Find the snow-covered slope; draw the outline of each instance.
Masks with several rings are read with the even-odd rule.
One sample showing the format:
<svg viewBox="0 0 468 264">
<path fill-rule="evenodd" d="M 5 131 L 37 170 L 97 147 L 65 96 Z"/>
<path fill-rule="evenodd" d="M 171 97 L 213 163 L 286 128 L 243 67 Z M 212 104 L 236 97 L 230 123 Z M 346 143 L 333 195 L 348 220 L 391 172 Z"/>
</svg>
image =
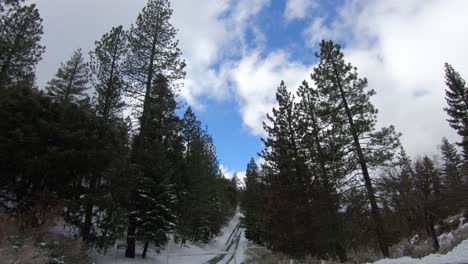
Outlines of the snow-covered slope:
<svg viewBox="0 0 468 264">
<path fill-rule="evenodd" d="M 204 263 L 215 264 L 235 264 L 242 263 L 247 245 L 247 240 L 245 239 L 243 230 L 240 226 L 240 218 L 243 216 L 239 213 L 236 214 L 226 227 L 224 227 L 220 236 L 208 244 L 203 246 L 190 244 L 182 247 L 172 242 L 169 243 L 167 249 L 162 250 L 159 255 L 154 250 L 150 250 L 146 259 L 142 259 L 138 254 L 135 259 L 128 259 L 124 258 L 124 249 L 116 250 L 115 248 L 104 255 L 100 254 L 94 254 L 94 258 L 97 264 L 112 264 L 116 263 L 121 264 L 167 264 L 200 264 Z M 223 254 L 223 252 L 235 252 L 235 254 Z M 138 248 L 136 253 L 141 252 L 141 248 Z"/>
<path fill-rule="evenodd" d="M 446 255 L 432 254 L 421 259 L 415 259 L 407 257 L 396 259 L 384 259 L 373 263 L 376 264 L 457 264 L 468 263 L 468 240 L 465 240 Z"/>
</svg>

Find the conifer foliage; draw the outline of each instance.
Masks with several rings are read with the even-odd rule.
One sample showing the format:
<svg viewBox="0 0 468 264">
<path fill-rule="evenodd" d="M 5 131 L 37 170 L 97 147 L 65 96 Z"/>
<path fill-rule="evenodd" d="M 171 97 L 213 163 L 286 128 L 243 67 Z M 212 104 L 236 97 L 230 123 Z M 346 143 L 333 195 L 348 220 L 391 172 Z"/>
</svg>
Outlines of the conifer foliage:
<svg viewBox="0 0 468 264">
<path fill-rule="evenodd" d="M 62 63 L 55 76 L 48 83 L 46 87 L 47 95 L 59 102 L 68 102 L 77 103 L 82 102 L 89 96 L 84 92 L 88 89 L 89 75 L 88 63 L 86 63 L 81 49 L 77 49 L 67 62 Z"/>
<path fill-rule="evenodd" d="M 273 108 L 273 116 L 267 116 L 269 123 L 264 125 L 267 136 L 264 140 L 265 148 L 261 155 L 265 161 L 262 170 L 266 201 L 270 203 L 264 211 L 264 221 L 259 223 L 269 228 L 262 240 L 271 248 L 294 255 L 305 255 L 334 256 L 346 261 L 346 255 L 342 223 L 343 215 L 339 212 L 345 197 L 340 189 L 345 186 L 360 185 L 361 179 L 356 178 L 361 175 L 371 207 L 371 213 L 376 229 L 377 241 L 383 254 L 388 256 L 388 245 L 385 240 L 382 220 L 369 170 L 387 164 L 392 160 L 395 150 L 399 145 L 399 135 L 392 126 L 376 131 L 375 127 L 377 111 L 368 99 L 374 94 L 373 90 L 365 91 L 367 80 L 358 78 L 356 68 L 345 62 L 339 46 L 330 41 L 322 41 L 317 56 L 319 63 L 311 76 L 317 88 L 312 88 L 305 80 L 298 90 L 298 100 L 291 94 L 282 82 L 277 91 L 278 108 Z M 255 232 L 253 223 L 257 222 L 255 215 L 252 219 L 246 219 L 248 233 Z M 251 201 L 244 201 L 247 217 L 252 217 L 248 212 Z M 251 192 L 247 186 L 246 195 Z"/>
<path fill-rule="evenodd" d="M 450 64 L 446 63 L 445 66 L 445 77 L 447 89 L 446 90 L 446 96 L 445 96 L 448 106 L 444 110 L 448 113 L 449 117 L 448 121 L 451 127 L 455 129 L 457 133 L 461 136 L 462 140 L 460 144 L 462 146 L 464 158 L 466 161 L 468 158 L 468 132 L 467 128 L 468 126 L 468 87 L 465 81 L 458 72 L 457 73 Z"/>
<path fill-rule="evenodd" d="M 176 98 L 180 80 L 185 76 L 184 66 L 176 37 L 177 30 L 170 23 L 172 11 L 168 0 L 150 0 L 137 19 L 136 24 L 127 31 L 121 26 L 115 27 L 96 42 L 89 63 L 79 48 L 68 61 L 62 64 L 43 92 L 34 88 L 34 69 L 44 49 L 38 43 L 42 34 L 41 20 L 35 5 L 25 5 L 21 1 L 7 0 L 0 2 L 1 23 L 0 80 L 0 115 L 4 121 L 0 126 L 0 204 L 7 213 L 16 215 L 21 221 L 21 227 L 38 227 L 48 221 L 47 212 L 64 212 L 62 216 L 67 224 L 76 228 L 83 243 L 104 251 L 113 246 L 117 240 L 127 237 L 126 257 L 135 257 L 137 241 L 143 245 L 142 257 L 146 257 L 149 250 L 158 250 L 168 242 L 171 234 L 182 243 L 188 241 L 209 242 L 231 217 L 237 205 L 237 183 L 224 178 L 220 170 L 213 139 L 189 107 L 183 120 L 175 112 L 179 108 Z M 136 119 L 124 118 L 125 102 L 137 102 L 131 110 Z M 93 89 L 96 96 L 92 101 L 88 98 Z"/>
<path fill-rule="evenodd" d="M 403 237 L 409 240 L 416 234 L 430 238 L 435 252 L 440 248 L 438 239 L 446 216 L 458 213 L 468 200 L 468 85 L 450 64 L 445 64 L 446 93 L 448 121 L 462 139 L 458 146 L 443 138 L 440 147 L 441 159 L 424 156 L 411 160 L 399 143 L 399 135 L 393 126 L 377 129 L 377 110 L 371 102 L 374 90 L 368 88 L 367 80 L 358 76 L 357 69 L 345 61 L 341 47 L 331 41 L 322 41 L 310 82 L 304 81 L 294 94 L 282 81 L 276 91 L 276 104 L 263 126 L 265 131 L 264 148 L 260 154 L 261 166 L 251 159 L 247 166 L 244 189 L 237 178 L 226 179 L 221 171 L 214 139 L 190 107 L 183 113 L 176 97 L 185 75 L 185 65 L 177 38 L 177 30 L 171 23 L 173 11 L 169 0 L 149 0 L 128 31 L 122 26 L 114 27 L 97 41 L 88 61 L 81 49 L 76 50 L 70 59 L 63 63 L 45 87 L 35 87 L 35 68 L 46 48 L 39 44 L 43 33 L 42 20 L 36 5 L 20 0 L 0 0 L 0 132 L 0 211 L 16 218 L 23 229 L 40 227 L 58 216 L 75 229 L 83 244 L 105 251 L 126 238 L 126 257 L 135 258 L 138 244 L 144 246 L 141 254 L 144 259 L 150 250 L 160 251 L 171 239 L 178 243 L 209 243 L 234 214 L 240 197 L 246 239 L 295 257 L 311 256 L 346 261 L 350 251 L 365 247 L 375 247 L 388 257 L 388 246 Z M 398 146 L 401 152 L 394 157 Z"/>
<path fill-rule="evenodd" d="M 92 78 L 92 82 L 95 88 L 97 94 L 96 103 L 96 112 L 105 119 L 113 119 L 117 117 L 119 113 L 125 105 L 122 98 L 124 90 L 127 86 L 123 71 L 123 64 L 126 54 L 126 39 L 127 35 L 122 26 L 113 28 L 110 32 L 103 35 L 101 40 L 96 42 L 96 48 L 91 54 L 90 70 Z"/>
<path fill-rule="evenodd" d="M 40 43 L 43 31 L 42 20 L 35 4 L 27 5 L 19 5 L 20 1 L 0 1 L 0 87 L 8 87 L 20 82 L 28 82 L 32 85 L 35 77 L 34 73 L 35 67 L 40 60 L 45 49 Z"/>
</svg>

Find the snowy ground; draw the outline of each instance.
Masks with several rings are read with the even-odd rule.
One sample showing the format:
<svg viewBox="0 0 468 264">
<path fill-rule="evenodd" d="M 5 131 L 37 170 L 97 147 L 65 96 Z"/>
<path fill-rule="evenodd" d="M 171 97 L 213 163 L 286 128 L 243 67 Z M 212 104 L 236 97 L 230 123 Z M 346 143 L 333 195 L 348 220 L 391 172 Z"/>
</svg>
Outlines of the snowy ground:
<svg viewBox="0 0 468 264">
<path fill-rule="evenodd" d="M 236 214 L 226 227 L 223 228 L 221 235 L 210 243 L 203 246 L 190 244 L 182 247 L 170 242 L 167 249 L 163 250 L 158 254 L 152 250 L 149 251 L 146 259 L 142 259 L 138 254 L 135 259 L 128 259 L 124 258 L 124 249 L 119 250 L 115 249 L 111 250 L 105 255 L 95 254 L 94 258 L 97 264 L 160 264 L 200 264 L 204 263 L 211 264 L 238 264 L 243 263 L 247 246 L 247 240 L 245 239 L 243 230 L 240 226 L 240 217 L 243 216 L 239 213 Z M 235 252 L 235 254 L 225 254 L 222 252 Z M 141 253 L 141 248 L 138 248 L 137 254 Z"/>
<path fill-rule="evenodd" d="M 421 259 L 415 259 L 407 257 L 396 259 L 384 259 L 373 263 L 376 264 L 457 264 L 468 263 L 468 240 L 465 240 L 459 245 L 452 250 L 452 251 L 445 255 L 436 254 L 432 254 Z"/>
</svg>

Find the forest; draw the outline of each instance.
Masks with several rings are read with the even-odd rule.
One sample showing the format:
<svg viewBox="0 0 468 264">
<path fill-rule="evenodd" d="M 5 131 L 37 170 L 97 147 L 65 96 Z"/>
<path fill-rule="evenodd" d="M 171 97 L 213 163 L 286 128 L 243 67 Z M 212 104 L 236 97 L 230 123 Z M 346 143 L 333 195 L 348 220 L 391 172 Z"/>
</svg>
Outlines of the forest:
<svg viewBox="0 0 468 264">
<path fill-rule="evenodd" d="M 463 78 L 449 63 L 445 64 L 445 92 L 447 121 L 459 136 L 461 142 L 451 142 L 445 138 L 432 143 L 439 154 L 410 157 L 400 141 L 402 135 L 395 126 L 379 127 L 377 109 L 371 101 L 376 92 L 368 87 L 367 78 L 358 76 L 358 69 L 347 61 L 340 45 L 332 40 L 322 40 L 315 54 L 317 61 L 309 80 L 304 80 L 298 89 L 290 89 L 281 81 L 276 92 L 276 105 L 263 124 L 266 136 L 262 138 L 263 150 L 248 162 L 244 182 L 224 176 L 216 151 L 216 145 L 207 127 L 197 117 L 192 108 L 178 99 L 186 74 L 186 62 L 180 49 L 176 29 L 171 23 L 173 11 L 169 0 L 149 0 L 129 29 L 118 24 L 95 42 L 95 48 L 87 54 L 78 49 L 62 62 L 45 87 L 38 87 L 35 69 L 47 48 L 40 43 L 44 33 L 43 20 L 36 5 L 23 0 L 0 0 L 0 151 L 0 218 L 14 219 L 21 230 L 36 230 L 57 216 L 75 231 L 75 238 L 88 248 L 101 252 L 111 249 L 121 240 L 125 241 L 125 258 L 138 258 L 138 245 L 142 245 L 141 257 L 145 258 L 150 250 L 161 250 L 171 240 L 181 246 L 191 243 L 207 244 L 217 237 L 238 211 L 243 215 L 241 223 L 246 239 L 269 250 L 298 258 L 312 257 L 348 262 L 350 252 L 374 251 L 383 257 L 391 257 L 390 248 L 401 241 L 411 241 L 416 237 L 429 239 L 432 253 L 440 250 L 439 236 L 452 227 L 443 220 L 458 213 L 468 218 L 468 86 Z M 3 238 L 0 228 L 0 246 Z"/>
<path fill-rule="evenodd" d="M 179 81 L 183 79 L 185 63 L 177 46 L 176 31 L 169 22 L 172 12 L 168 1 L 149 1 L 130 30 L 117 26 L 97 40 L 95 49 L 88 56 L 79 49 L 63 63 L 43 90 L 35 85 L 35 67 L 46 47 L 39 45 L 43 31 L 42 20 L 35 5 L 24 5 L 17 1 L 1 1 L 0 80 L 0 115 L 3 119 L 0 130 L 0 203 L 5 213 L 15 216 L 22 228 L 40 227 L 54 210 L 63 211 L 64 222 L 79 229 L 78 235 L 86 244 L 103 250 L 114 245 L 117 239 L 125 236 L 127 242 L 126 257 L 135 258 L 135 243 L 144 243 L 143 258 L 150 246 L 159 247 L 167 243 L 170 233 L 182 244 L 191 241 L 207 242 L 216 235 L 233 213 L 237 205 L 236 182 L 226 179 L 220 171 L 214 143 L 206 127 L 199 121 L 189 106 L 180 117 L 176 113 L 182 106 L 176 102 Z M 124 113 L 130 107 L 131 113 Z"/>
<path fill-rule="evenodd" d="M 342 262 L 348 261 L 347 251 L 361 252 L 371 247 L 385 257 L 391 257 L 389 248 L 402 240 L 410 241 L 415 237 L 428 237 L 431 241 L 432 252 L 438 252 L 440 248 L 438 237 L 452 227 L 444 221 L 447 217 L 461 213 L 467 217 L 466 207 L 468 200 L 468 142 L 467 138 L 468 88 L 463 78 L 449 64 L 445 64 L 446 93 L 448 122 L 462 138 L 461 142 L 453 143 L 444 138 L 435 147 L 439 148 L 440 156 L 434 157 L 423 155 L 413 160 L 409 157 L 400 141 L 401 134 L 393 126 L 377 128 L 377 110 L 370 100 L 376 91 L 367 88 L 367 79 L 358 77 L 357 68 L 346 62 L 340 46 L 330 41 L 322 41 L 316 57 L 319 61 L 311 76 L 314 87 L 305 80 L 295 94 L 289 92 L 283 81 L 279 86 L 276 95 L 278 105 L 263 126 L 268 136 L 263 139 L 264 149 L 260 154 L 264 161 L 259 167 L 253 159 L 248 163 L 245 184 L 241 200 L 245 213 L 246 237 L 250 240 L 295 257 L 318 256 L 324 259 L 338 259 Z M 452 223 L 456 229 L 458 222 Z"/>
</svg>

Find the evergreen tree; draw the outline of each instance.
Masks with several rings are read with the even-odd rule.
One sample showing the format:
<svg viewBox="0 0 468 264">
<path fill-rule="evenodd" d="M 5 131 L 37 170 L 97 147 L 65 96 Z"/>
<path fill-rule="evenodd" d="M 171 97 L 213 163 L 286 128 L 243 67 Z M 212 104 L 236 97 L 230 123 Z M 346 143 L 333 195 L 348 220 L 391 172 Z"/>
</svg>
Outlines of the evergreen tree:
<svg viewBox="0 0 468 264">
<path fill-rule="evenodd" d="M 12 204 L 11 210 L 20 215 L 23 220 L 20 224 L 24 227 L 42 225 L 45 219 L 39 217 L 55 206 L 66 203 L 66 212 L 65 217 L 69 223 L 75 224 L 82 229 L 82 218 L 76 218 L 78 222 L 71 218 L 75 213 L 74 209 L 82 207 L 82 201 L 87 198 L 83 191 L 85 179 L 97 171 L 106 167 L 113 158 L 106 142 L 112 140 L 120 140 L 119 130 L 95 117 L 89 108 L 72 104 L 56 102 L 38 92 L 25 84 L 21 84 L 14 89 L 2 90 L 0 103 L 1 107 L 0 115 L 4 121 L 0 127 L 0 134 L 1 156 L 0 168 L 2 176 L 0 187 L 0 194 L 5 205 Z"/>
<path fill-rule="evenodd" d="M 397 218 L 396 223 L 388 223 L 387 226 L 392 227 L 394 231 L 390 238 L 387 240 L 397 242 L 395 240 L 403 237 L 410 241 L 410 240 L 418 228 L 418 224 L 416 217 L 415 210 L 418 204 L 417 199 L 414 194 L 415 187 L 414 186 L 415 173 L 410 159 L 402 147 L 399 153 L 397 162 L 390 168 L 386 170 L 386 174 L 381 180 L 379 185 L 381 196 L 384 200 L 394 211 L 393 215 L 387 215 L 387 218 Z M 393 232 L 386 232 L 387 234 Z"/>
<path fill-rule="evenodd" d="M 95 50 L 91 54 L 90 70 L 97 95 L 96 108 L 97 113 L 105 119 L 114 119 L 119 116 L 120 113 L 125 104 L 122 99 L 123 91 L 126 87 L 122 69 L 123 61 L 126 55 L 126 34 L 122 26 L 114 28 L 109 32 L 103 35 L 100 41 L 97 41 Z"/>
<path fill-rule="evenodd" d="M 231 191 L 229 187 L 229 183 L 222 179 L 216 154 L 216 150 L 212 139 L 206 129 L 201 128 L 201 123 L 196 117 L 191 108 L 188 108 L 184 115 L 182 122 L 182 132 L 181 134 L 185 148 L 184 155 L 184 169 L 181 181 L 183 188 L 181 192 L 178 214 L 179 222 L 177 228 L 177 235 L 182 244 L 187 240 L 196 242 L 198 241 L 207 242 L 216 235 L 217 235 L 221 227 L 226 221 L 231 209 L 233 201 L 228 196 Z M 227 194 L 226 189 L 230 190 Z"/>
<path fill-rule="evenodd" d="M 16 83 L 21 82 L 25 82 L 34 83 L 35 76 L 34 71 L 36 66 L 45 50 L 45 48 L 39 44 L 43 33 L 42 19 L 35 4 L 24 6 L 20 6 L 18 1 L 2 1 L 0 7 L 0 87 L 10 87 Z"/>
<path fill-rule="evenodd" d="M 101 122 L 111 125 L 112 130 L 101 132 L 105 139 L 100 142 L 106 147 L 102 147 L 103 156 L 93 173 L 85 178 L 80 201 L 75 201 L 75 208 L 70 208 L 68 220 L 79 227 L 83 239 L 86 243 L 95 245 L 100 248 L 105 248 L 113 243 L 122 230 L 121 226 L 123 222 L 122 217 L 124 213 L 120 202 L 121 198 L 109 188 L 115 187 L 115 182 L 122 182 L 118 177 L 123 175 L 117 170 L 127 170 L 122 164 L 126 164 L 128 131 L 125 122 L 118 118 L 124 105 L 122 99 L 123 79 L 120 69 L 124 53 L 124 37 L 122 27 L 119 27 L 104 35 L 101 41 L 96 42 L 96 49 L 91 54 L 92 61 L 90 68 L 94 78 L 94 83 L 98 96 L 95 106 L 97 117 Z"/>
<path fill-rule="evenodd" d="M 441 152 L 443 161 L 443 176 L 444 174 L 446 184 L 449 189 L 454 190 L 462 184 L 462 173 L 460 170 L 462 164 L 462 160 L 459 154 L 458 154 L 456 146 L 452 144 L 445 138 L 443 138 L 442 143 L 440 147 Z"/>
<path fill-rule="evenodd" d="M 463 200 L 464 195 L 463 194 L 466 190 L 465 184 L 462 175 L 463 175 L 462 168 L 463 164 L 461 156 L 458 153 L 457 149 L 455 145 L 450 143 L 446 138 L 443 138 L 440 148 L 441 151 L 443 164 L 442 171 L 443 179 L 445 187 L 445 194 L 448 198 L 447 201 L 448 209 L 450 213 L 456 213 L 462 206 L 464 201 Z"/>
<path fill-rule="evenodd" d="M 84 59 L 81 49 L 77 49 L 74 53 L 70 60 L 65 63 L 62 63 L 54 78 L 49 81 L 46 87 L 47 94 L 55 100 L 59 102 L 68 102 L 79 103 L 88 97 L 85 92 L 88 88 L 88 66 Z"/>
<path fill-rule="evenodd" d="M 180 59 L 181 53 L 178 47 L 178 41 L 175 40 L 176 34 L 176 29 L 171 25 L 170 20 L 172 13 L 169 1 L 165 0 L 149 0 L 146 6 L 138 16 L 136 25 L 132 25 L 128 35 L 128 52 L 125 70 L 127 76 L 132 84 L 129 90 L 130 95 L 141 102 L 140 130 L 132 150 L 132 158 L 131 162 L 134 164 L 144 165 L 143 161 L 148 141 L 155 140 L 150 137 L 151 112 L 156 106 L 152 105 L 151 95 L 157 87 L 153 87 L 159 74 L 163 74 L 169 85 L 185 76 L 184 68 L 186 64 Z M 127 236 L 127 244 L 126 257 L 135 257 L 135 233 L 137 230 L 137 220 L 134 215 L 130 215 Z M 137 199 L 138 195 L 135 191 L 131 199 Z"/>
<path fill-rule="evenodd" d="M 279 108 L 273 108 L 273 115 L 267 117 L 271 125 L 264 124 L 264 128 L 267 133 L 267 138 L 263 140 L 265 147 L 261 154 L 265 162 L 263 168 L 265 175 L 266 188 L 269 193 L 267 197 L 270 203 L 267 207 L 266 225 L 268 229 L 265 235 L 266 243 L 274 250 L 280 251 L 297 256 L 303 256 L 313 250 L 314 236 L 310 227 L 305 223 L 310 223 L 312 210 L 310 195 L 308 192 L 310 179 L 306 173 L 306 167 L 303 150 L 301 148 L 301 137 L 299 133 L 299 120 L 293 95 L 287 91 L 283 81 L 278 88 L 276 96 Z"/>
<path fill-rule="evenodd" d="M 324 82 L 322 92 L 326 94 L 328 103 L 334 103 L 340 106 L 334 110 L 341 112 L 346 118 L 348 127 L 345 131 L 348 133 L 347 142 L 351 143 L 350 151 L 352 154 L 347 158 L 352 159 L 360 166 L 372 210 L 372 214 L 375 224 L 379 247 L 385 256 L 389 256 L 388 246 L 383 237 L 384 232 L 373 185 L 370 178 L 369 169 L 374 166 L 384 163 L 393 157 L 394 150 L 398 145 L 399 134 L 396 134 L 393 127 L 384 128 L 380 131 L 375 131 L 375 127 L 377 110 L 370 102 L 370 97 L 376 93 L 372 90 L 364 91 L 367 86 L 367 80 L 358 78 L 357 71 L 355 67 L 345 62 L 339 45 L 335 44 L 331 41 L 322 41 L 320 53 L 316 55 L 320 61 L 319 65 L 315 68 L 312 78 L 317 83 Z"/>
<path fill-rule="evenodd" d="M 177 31 L 170 22 L 173 11 L 168 0 L 149 0 L 146 6 L 138 16 L 136 24 L 131 26 L 128 37 L 129 51 L 126 63 L 126 72 L 133 84 L 129 92 L 136 96 L 143 96 L 147 97 L 152 89 L 152 85 L 158 73 L 164 74 L 171 84 L 175 81 L 182 79 L 185 75 L 184 67 L 185 63 L 181 58 L 181 52 L 178 46 L 178 41 L 175 39 Z"/>
<path fill-rule="evenodd" d="M 439 174 L 432 160 L 429 157 L 425 156 L 422 160 L 415 161 L 415 188 L 419 201 L 419 216 L 423 223 L 427 233 L 433 240 L 434 251 L 438 251 L 440 247 L 439 244 L 437 234 L 434 227 L 437 222 L 439 215 L 439 210 L 441 194 L 441 183 Z"/>
<path fill-rule="evenodd" d="M 462 142 L 460 144 L 462 147 L 464 158 L 465 164 L 468 160 L 468 91 L 468 87 L 465 81 L 458 72 L 456 72 L 450 64 L 446 63 L 445 66 L 445 78 L 447 87 L 445 92 L 447 93 L 445 97 L 448 105 L 444 110 L 448 113 L 449 117 L 448 121 L 451 127 L 455 129 L 462 138 Z"/>
<path fill-rule="evenodd" d="M 174 210 L 176 199 L 174 189 L 171 182 L 173 170 L 173 166 L 169 160 L 168 155 L 173 145 L 174 138 L 178 137 L 177 133 L 179 122 L 175 114 L 176 104 L 175 97 L 170 88 L 168 80 L 163 75 L 159 74 L 154 84 L 154 89 L 151 91 L 148 104 L 146 124 L 147 133 L 143 139 L 141 131 L 135 140 L 136 144 L 140 143 L 142 147 L 139 158 L 136 164 L 140 171 L 136 177 L 137 182 L 131 203 L 130 214 L 130 222 L 129 229 L 134 227 L 134 230 L 128 230 L 135 233 L 133 238 L 127 234 L 127 240 L 134 244 L 136 240 L 142 241 L 145 245 L 142 257 L 146 257 L 147 250 L 150 244 L 159 247 L 165 244 L 168 240 L 168 235 L 174 228 L 176 220 Z M 130 243 L 126 251 L 133 250 Z M 143 122 L 142 117 L 139 122 Z"/>
<path fill-rule="evenodd" d="M 124 172 L 128 170 L 125 167 L 128 149 L 127 150 L 128 129 L 122 120 L 117 120 L 111 123 L 101 117 L 95 116 L 94 113 L 90 113 L 91 118 L 96 122 L 95 126 L 89 129 L 89 140 L 94 144 L 84 153 L 93 158 L 88 160 L 85 168 L 89 168 L 87 172 L 76 176 L 76 179 L 70 189 L 70 193 L 67 197 L 65 221 L 79 229 L 80 235 L 84 242 L 89 245 L 104 249 L 114 244 L 116 239 L 122 234 L 122 226 L 125 221 L 123 216 L 125 212 L 122 204 L 125 194 L 118 185 L 123 182 Z M 91 112 L 91 108 L 87 111 Z M 91 141 L 93 139 L 98 142 Z"/>
<path fill-rule="evenodd" d="M 361 245 L 369 245 L 369 241 L 373 241 L 374 231 L 371 215 L 368 204 L 368 199 L 366 191 L 361 188 L 350 188 L 348 192 L 345 193 L 343 201 L 343 207 L 347 209 L 343 212 L 344 226 L 343 230 L 346 238 L 345 243 L 347 249 L 351 249 L 358 250 Z"/>
<path fill-rule="evenodd" d="M 308 154 L 307 156 L 309 171 L 309 178 L 315 178 L 314 192 L 318 207 L 315 209 L 324 212 L 319 216 L 320 220 L 317 221 L 317 234 L 321 250 L 323 254 L 330 254 L 338 256 L 342 261 L 346 261 L 346 253 L 342 243 L 343 239 L 341 229 L 339 212 L 340 197 L 337 192 L 338 186 L 342 184 L 344 179 L 351 171 L 347 167 L 343 155 L 343 142 L 347 142 L 341 139 L 345 124 L 342 118 L 339 117 L 340 111 L 335 111 L 332 105 L 327 102 L 322 92 L 325 84 L 322 80 L 316 81 L 317 89 L 312 89 L 305 80 L 298 90 L 298 95 L 300 99 L 298 110 L 300 117 L 303 140 L 302 146 Z"/>
<path fill-rule="evenodd" d="M 259 168 L 253 159 L 253 157 L 247 165 L 245 183 L 245 190 L 242 203 L 242 207 L 244 215 L 244 225 L 246 230 L 245 232 L 246 238 L 258 244 L 263 244 L 264 242 L 265 223 L 264 222 L 264 197 L 263 188 L 259 173 Z"/>
</svg>

